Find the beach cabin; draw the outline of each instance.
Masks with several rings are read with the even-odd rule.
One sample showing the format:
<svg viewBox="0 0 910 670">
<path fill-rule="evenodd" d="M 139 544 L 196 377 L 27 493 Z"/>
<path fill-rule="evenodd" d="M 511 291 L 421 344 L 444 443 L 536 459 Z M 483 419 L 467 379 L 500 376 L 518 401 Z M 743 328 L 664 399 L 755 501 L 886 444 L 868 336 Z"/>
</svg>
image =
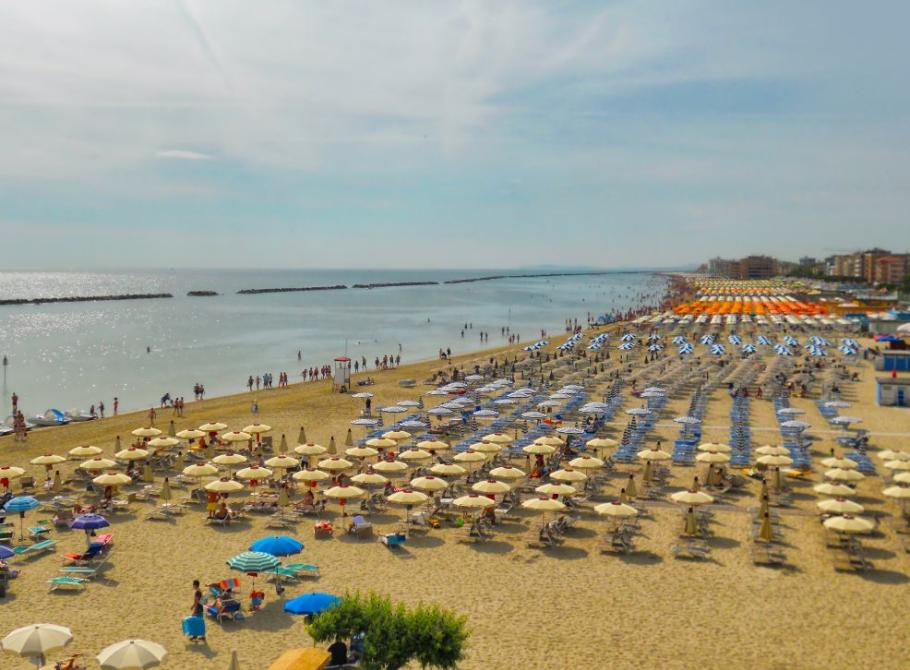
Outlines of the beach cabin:
<svg viewBox="0 0 910 670">
<path fill-rule="evenodd" d="M 910 372 L 910 350 L 892 349 L 881 351 L 881 354 L 875 358 L 874 366 L 877 371 L 890 372 L 894 371 L 901 372 Z"/>
<path fill-rule="evenodd" d="M 910 403 L 910 377 L 887 377 L 876 379 L 876 400 L 878 405 L 883 406 L 888 406 L 907 407 Z"/>
<path fill-rule="evenodd" d="M 351 383 L 351 358 L 344 356 L 334 358 L 333 387 L 333 391 L 346 392 L 350 389 Z"/>
</svg>

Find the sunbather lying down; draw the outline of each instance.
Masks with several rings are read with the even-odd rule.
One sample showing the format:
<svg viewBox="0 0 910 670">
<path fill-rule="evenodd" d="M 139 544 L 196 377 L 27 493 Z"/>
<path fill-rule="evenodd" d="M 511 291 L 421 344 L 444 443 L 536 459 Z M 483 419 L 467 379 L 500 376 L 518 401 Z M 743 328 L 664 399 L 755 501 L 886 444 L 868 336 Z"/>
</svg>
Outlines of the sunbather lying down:
<svg viewBox="0 0 910 670">
<path fill-rule="evenodd" d="M 78 660 L 83 655 L 80 653 L 76 653 L 71 655 L 66 659 L 55 662 L 54 666 L 54 670 L 84 670 L 86 667 L 84 663 Z"/>
</svg>

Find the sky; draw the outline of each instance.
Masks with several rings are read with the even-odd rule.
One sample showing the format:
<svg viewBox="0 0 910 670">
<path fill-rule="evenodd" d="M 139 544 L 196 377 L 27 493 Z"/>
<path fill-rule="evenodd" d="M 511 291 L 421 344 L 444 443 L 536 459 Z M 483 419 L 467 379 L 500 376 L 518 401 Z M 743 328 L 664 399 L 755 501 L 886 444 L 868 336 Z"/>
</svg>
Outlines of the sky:
<svg viewBox="0 0 910 670">
<path fill-rule="evenodd" d="M 785 258 L 827 255 L 875 245 L 910 252 L 910 42 L 906 39 L 910 2 L 885 0 L 872 4 L 843 0 L 700 2 L 440 1 L 166 0 L 0 0 L 0 269 L 211 267 L 349 268 L 516 267 L 546 264 L 609 267 L 695 265 L 711 256 L 768 253 Z"/>
</svg>

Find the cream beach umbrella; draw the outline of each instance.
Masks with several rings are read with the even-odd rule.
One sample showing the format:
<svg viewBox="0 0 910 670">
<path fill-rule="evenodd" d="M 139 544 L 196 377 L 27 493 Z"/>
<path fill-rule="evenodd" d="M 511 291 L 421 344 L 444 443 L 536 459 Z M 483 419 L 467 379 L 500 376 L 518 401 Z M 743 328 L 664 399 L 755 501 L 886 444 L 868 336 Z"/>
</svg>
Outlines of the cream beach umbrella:
<svg viewBox="0 0 910 670">
<path fill-rule="evenodd" d="M 407 463 L 400 461 L 384 461 L 384 460 L 376 463 L 371 466 L 374 471 L 382 473 L 389 476 L 400 475 L 407 471 L 409 467 Z"/>
<path fill-rule="evenodd" d="M 482 495 L 475 493 L 473 493 L 454 499 L 452 504 L 457 507 L 470 510 L 485 509 L 497 505 L 496 501 Z"/>
<path fill-rule="evenodd" d="M 638 510 L 631 506 L 623 503 L 618 500 L 597 505 L 594 508 L 595 513 L 602 516 L 625 518 L 633 517 L 638 515 Z"/>
<path fill-rule="evenodd" d="M 220 437 L 221 440 L 229 443 L 248 442 L 253 438 L 250 434 L 244 431 L 229 431 L 224 433 Z"/>
<path fill-rule="evenodd" d="M 821 463 L 824 467 L 831 469 L 832 468 L 851 469 L 850 470 L 858 468 L 858 463 L 850 459 L 841 457 L 830 457 L 822 460 Z"/>
<path fill-rule="evenodd" d="M 483 442 L 489 442 L 502 445 L 511 444 L 514 440 L 510 435 L 503 433 L 492 433 L 482 437 L 481 440 Z"/>
<path fill-rule="evenodd" d="M 203 487 L 208 491 L 219 493 L 234 493 L 243 490 L 244 486 L 242 483 L 232 479 L 222 478 L 208 483 Z"/>
<path fill-rule="evenodd" d="M 219 454 L 212 459 L 212 463 L 219 465 L 224 465 L 229 467 L 247 463 L 248 459 L 241 454 L 230 452 L 231 453 Z"/>
<path fill-rule="evenodd" d="M 888 449 L 878 452 L 877 456 L 883 461 L 902 460 L 906 460 L 910 461 L 910 453 L 902 451 L 896 451 Z"/>
<path fill-rule="evenodd" d="M 898 472 L 892 477 L 892 481 L 905 484 L 910 484 L 910 472 Z"/>
<path fill-rule="evenodd" d="M 884 467 L 890 470 L 895 471 L 910 471 L 910 461 L 906 460 L 892 460 L 884 463 Z"/>
<path fill-rule="evenodd" d="M 842 516 L 831 517 L 822 523 L 826 528 L 843 533 L 862 533 L 871 531 L 875 524 L 864 518 L 846 514 Z"/>
<path fill-rule="evenodd" d="M 384 486 L 389 480 L 384 476 L 375 472 L 368 472 L 366 473 L 359 473 L 351 477 L 351 481 L 362 486 Z"/>
<path fill-rule="evenodd" d="M 377 438 L 372 438 L 364 442 L 366 446 L 376 449 L 389 449 L 397 447 L 397 442 L 392 439 L 384 437 Z"/>
<path fill-rule="evenodd" d="M 253 464 L 236 472 L 234 476 L 238 479 L 249 481 L 255 481 L 268 479 L 273 476 L 272 470 L 255 464 Z"/>
<path fill-rule="evenodd" d="M 296 454 L 307 456 L 319 456 L 327 453 L 327 448 L 321 445 L 313 443 L 309 443 L 305 444 L 299 444 L 292 449 Z"/>
<path fill-rule="evenodd" d="M 410 463 L 428 460 L 433 458 L 432 454 L 422 449 L 411 449 L 402 451 L 398 455 L 398 460 Z"/>
<path fill-rule="evenodd" d="M 164 436 L 160 436 L 150 440 L 147 444 L 147 446 L 157 449 L 168 449 L 181 443 L 176 437 Z"/>
<path fill-rule="evenodd" d="M 757 448 L 755 451 L 759 456 L 785 456 L 789 457 L 790 453 L 788 449 L 781 446 L 765 445 Z"/>
<path fill-rule="evenodd" d="M 473 452 L 492 455 L 502 451 L 503 447 L 496 443 L 490 442 L 476 442 L 469 445 L 468 449 Z"/>
<path fill-rule="evenodd" d="M 313 483 L 326 480 L 331 478 L 330 474 L 321 470 L 316 470 L 306 469 L 293 473 L 291 478 L 297 481 L 302 481 L 304 482 Z"/>
<path fill-rule="evenodd" d="M 25 474 L 25 470 L 17 466 L 5 465 L 0 468 L 0 478 L 4 478 L 11 481 L 20 478 Z"/>
<path fill-rule="evenodd" d="M 273 429 L 270 425 L 258 423 L 254 423 L 246 426 L 243 428 L 243 432 L 259 435 L 260 434 L 269 432 Z"/>
<path fill-rule="evenodd" d="M 645 449 L 640 451 L 636 454 L 638 458 L 642 460 L 657 461 L 669 460 L 672 456 L 670 454 L 662 450 L 652 449 Z"/>
<path fill-rule="evenodd" d="M 542 444 L 550 446 L 559 447 L 563 445 L 563 441 L 561 439 L 551 435 L 547 436 L 543 436 L 535 439 L 534 442 L 536 444 Z"/>
<path fill-rule="evenodd" d="M 715 464 L 721 464 L 730 462 L 730 458 L 726 453 L 712 452 L 704 452 L 697 455 L 695 460 L 700 463 Z"/>
<path fill-rule="evenodd" d="M 855 495 L 857 492 L 845 484 L 840 484 L 828 482 L 824 482 L 813 487 L 813 490 L 821 494 L 841 497 Z"/>
<path fill-rule="evenodd" d="M 337 456 L 336 456 L 318 461 L 317 467 L 324 470 L 328 470 L 334 472 L 339 472 L 353 468 L 354 464 L 347 460 Z"/>
<path fill-rule="evenodd" d="M 598 458 L 585 455 L 574 458 L 569 462 L 569 466 L 579 470 L 598 469 L 604 467 L 604 461 Z"/>
<path fill-rule="evenodd" d="M 453 456 L 453 460 L 461 464 L 471 464 L 475 465 L 486 461 L 486 457 L 484 454 L 470 451 L 467 451 L 458 453 Z"/>
<path fill-rule="evenodd" d="M 773 466 L 777 467 L 789 465 L 793 463 L 793 459 L 788 456 L 780 455 L 764 455 L 755 460 L 757 463 L 768 466 Z"/>
<path fill-rule="evenodd" d="M 402 442 L 411 439 L 412 435 L 406 431 L 400 430 L 391 430 L 393 431 L 388 431 L 382 434 L 383 438 L 391 439 L 397 442 Z"/>
<path fill-rule="evenodd" d="M 491 479 L 477 482 L 471 486 L 472 491 L 478 493 L 495 495 L 509 492 L 511 488 L 507 483 Z"/>
<path fill-rule="evenodd" d="M 597 450 L 616 447 L 619 443 L 615 439 L 609 438 L 594 438 L 586 442 L 587 447 Z"/>
<path fill-rule="evenodd" d="M 864 508 L 861 504 L 842 498 L 835 498 L 820 501 L 816 503 L 819 510 L 826 513 L 837 514 L 859 514 L 863 512 Z"/>
<path fill-rule="evenodd" d="M 578 494 L 579 492 L 575 487 L 569 484 L 561 483 L 547 483 L 536 487 L 535 492 L 542 495 L 559 496 L 573 496 Z"/>
<path fill-rule="evenodd" d="M 398 491 L 386 497 L 390 503 L 405 505 L 409 508 L 414 505 L 426 502 L 429 498 L 426 494 L 419 491 Z"/>
<path fill-rule="evenodd" d="M 550 455 L 556 452 L 556 447 L 551 445 L 536 443 L 535 443 L 522 447 L 523 452 L 530 455 Z"/>
<path fill-rule="evenodd" d="M 128 639 L 105 648 L 95 657 L 102 668 L 113 670 L 141 670 L 159 665 L 167 653 L 164 647 L 156 643 L 138 639 Z"/>
<path fill-rule="evenodd" d="M 708 504 L 714 502 L 714 498 L 710 495 L 700 491 L 684 490 L 673 493 L 670 497 L 672 501 L 682 504 L 693 506 Z"/>
<path fill-rule="evenodd" d="M 410 487 L 417 490 L 427 492 L 438 492 L 448 488 L 448 482 L 437 477 L 431 476 L 413 478 L 409 483 Z"/>
<path fill-rule="evenodd" d="M 910 500 L 910 487 L 902 486 L 892 486 L 884 489 L 882 492 L 885 496 L 901 500 Z"/>
<path fill-rule="evenodd" d="M 834 468 L 826 471 L 823 476 L 829 480 L 847 482 L 864 480 L 864 476 L 856 470 L 850 470 L 838 468 Z"/>
<path fill-rule="evenodd" d="M 91 445 L 86 445 L 73 448 L 68 451 L 68 455 L 79 458 L 86 458 L 95 456 L 100 454 L 104 451 L 97 446 Z"/>
<path fill-rule="evenodd" d="M 46 455 L 39 456 L 30 460 L 30 463 L 34 465 L 52 466 L 66 461 L 67 459 L 62 456 L 54 454 L 44 454 Z"/>
<path fill-rule="evenodd" d="M 711 442 L 699 444 L 696 450 L 707 453 L 731 453 L 732 449 L 729 445 L 722 443 L 712 443 Z"/>
<path fill-rule="evenodd" d="M 116 460 L 131 461 L 143 460 L 149 457 L 149 452 L 144 449 L 133 447 L 129 447 L 129 448 L 118 451 L 114 456 Z"/>
<path fill-rule="evenodd" d="M 446 451 L 452 448 L 447 442 L 439 440 L 424 440 L 417 443 L 416 447 L 430 452 L 441 451 Z"/>
<path fill-rule="evenodd" d="M 550 479 L 567 482 L 581 482 L 587 480 L 587 475 L 582 472 L 565 468 L 554 471 L 549 474 Z"/>
<path fill-rule="evenodd" d="M 115 461 L 105 458 L 99 457 L 95 457 L 82 462 L 78 467 L 83 470 L 91 472 L 92 471 L 97 471 L 106 470 L 117 467 L 117 463 Z"/>
<path fill-rule="evenodd" d="M 138 437 L 156 437 L 162 434 L 162 431 L 156 428 L 152 427 L 140 427 L 142 428 L 135 429 L 131 431 L 131 435 Z"/>
<path fill-rule="evenodd" d="M 128 484 L 132 482 L 132 478 L 123 473 L 105 473 L 91 479 L 93 483 L 99 486 L 118 486 Z"/>
<path fill-rule="evenodd" d="M 551 498 L 533 498 L 522 502 L 521 506 L 526 509 L 541 512 L 557 512 L 565 510 L 566 508 L 565 504 L 555 498 Z"/>
<path fill-rule="evenodd" d="M 499 480 L 504 480 L 506 481 L 520 479 L 526 476 L 526 473 L 520 469 L 509 465 L 505 466 L 497 467 L 488 472 L 492 478 Z"/>
<path fill-rule="evenodd" d="M 184 440 L 195 440 L 205 436 L 207 434 L 203 431 L 198 429 L 185 429 L 177 432 L 174 436 L 178 438 Z"/>
<path fill-rule="evenodd" d="M 208 422 L 199 426 L 198 429 L 207 433 L 213 433 L 221 431 L 227 428 L 227 424 L 220 422 Z"/>
<path fill-rule="evenodd" d="M 51 624 L 32 624 L 14 630 L 7 634 L 0 642 L 3 649 L 21 657 L 38 659 L 39 668 L 45 664 L 47 655 L 51 652 L 62 648 L 71 642 L 73 637 L 70 629 L 63 626 Z"/>
<path fill-rule="evenodd" d="M 432 466 L 430 470 L 433 474 L 438 476 L 457 477 L 466 475 L 468 471 L 459 465 L 446 463 L 439 463 Z"/>
<path fill-rule="evenodd" d="M 363 459 L 378 456 L 378 451 L 372 447 L 362 446 L 354 446 L 346 449 L 345 454 L 351 457 Z"/>
<path fill-rule="evenodd" d="M 345 486 L 335 486 L 328 489 L 323 493 L 326 497 L 337 501 L 342 508 L 343 515 L 347 515 L 344 510 L 347 500 L 360 498 L 366 495 L 366 491 L 358 487 L 347 485 Z"/>
<path fill-rule="evenodd" d="M 217 476 L 219 470 L 214 466 L 205 462 L 205 464 L 193 464 L 186 467 L 182 470 L 182 475 L 189 477 L 197 478 L 211 476 Z"/>
<path fill-rule="evenodd" d="M 276 455 L 266 460 L 265 465 L 270 468 L 285 470 L 298 467 L 300 464 L 297 459 L 287 455 Z"/>
</svg>

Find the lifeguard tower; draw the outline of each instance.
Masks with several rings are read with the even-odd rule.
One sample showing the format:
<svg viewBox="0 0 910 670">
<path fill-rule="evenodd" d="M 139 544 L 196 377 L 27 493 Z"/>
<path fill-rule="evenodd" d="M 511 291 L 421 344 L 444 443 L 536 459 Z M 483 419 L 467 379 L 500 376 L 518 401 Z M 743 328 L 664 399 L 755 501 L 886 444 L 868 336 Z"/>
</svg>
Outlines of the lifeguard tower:
<svg viewBox="0 0 910 670">
<path fill-rule="evenodd" d="M 333 392 L 347 392 L 351 386 L 351 358 L 344 356 L 334 358 L 333 387 Z"/>
</svg>

